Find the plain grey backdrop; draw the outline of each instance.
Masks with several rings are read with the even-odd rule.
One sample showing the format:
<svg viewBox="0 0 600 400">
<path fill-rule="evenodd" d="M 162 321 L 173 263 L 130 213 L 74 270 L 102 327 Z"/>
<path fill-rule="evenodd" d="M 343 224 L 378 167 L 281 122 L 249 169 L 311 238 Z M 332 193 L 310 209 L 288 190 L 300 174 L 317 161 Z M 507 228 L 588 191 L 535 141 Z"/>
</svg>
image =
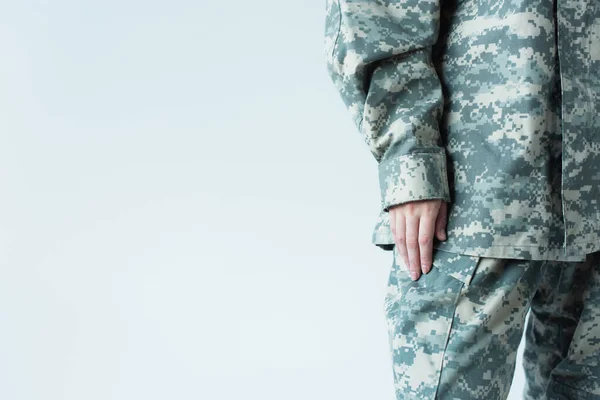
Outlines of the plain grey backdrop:
<svg viewBox="0 0 600 400">
<path fill-rule="evenodd" d="M 323 52 L 324 0 L 288 2 L 270 0 L 244 1 L 38 0 L 0 3 L 0 316 L 0 398 L 4 400 L 258 399 L 263 400 L 391 400 L 395 397 L 382 304 L 392 256 L 369 242 L 379 206 L 376 164 L 326 73 Z M 519 398 L 523 380 L 519 357 L 512 398 Z"/>
</svg>

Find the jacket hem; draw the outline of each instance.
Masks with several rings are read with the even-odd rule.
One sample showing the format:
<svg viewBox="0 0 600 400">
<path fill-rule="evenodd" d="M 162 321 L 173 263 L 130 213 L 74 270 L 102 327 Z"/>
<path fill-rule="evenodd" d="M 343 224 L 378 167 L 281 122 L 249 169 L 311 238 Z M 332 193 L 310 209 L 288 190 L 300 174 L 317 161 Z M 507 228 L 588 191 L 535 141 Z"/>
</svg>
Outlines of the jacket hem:
<svg viewBox="0 0 600 400">
<path fill-rule="evenodd" d="M 506 258 L 536 260 L 545 260 L 579 262 L 585 261 L 588 254 L 600 250 L 600 242 L 596 241 L 592 241 L 578 244 L 576 248 L 568 254 L 565 254 L 565 249 L 560 247 L 513 245 L 492 245 L 488 247 L 470 247 L 457 245 L 447 240 L 442 242 L 434 238 L 433 248 L 448 252 L 467 255 L 494 258 Z M 378 236 L 375 230 L 371 243 L 384 250 L 389 251 L 394 249 L 395 245 L 391 235 L 386 235 L 387 237 Z M 586 249 L 585 252 L 581 249 Z"/>
</svg>

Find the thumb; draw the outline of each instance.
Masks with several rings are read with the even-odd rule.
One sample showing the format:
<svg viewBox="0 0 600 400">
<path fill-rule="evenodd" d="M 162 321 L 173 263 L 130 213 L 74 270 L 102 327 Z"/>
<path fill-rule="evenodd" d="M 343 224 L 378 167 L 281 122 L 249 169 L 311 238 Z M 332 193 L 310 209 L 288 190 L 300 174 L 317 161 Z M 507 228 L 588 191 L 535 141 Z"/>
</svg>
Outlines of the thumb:
<svg viewBox="0 0 600 400">
<path fill-rule="evenodd" d="M 447 202 L 442 201 L 438 215 L 436 219 L 435 228 L 436 235 L 439 240 L 446 240 L 446 235 L 445 231 L 447 220 Z"/>
</svg>

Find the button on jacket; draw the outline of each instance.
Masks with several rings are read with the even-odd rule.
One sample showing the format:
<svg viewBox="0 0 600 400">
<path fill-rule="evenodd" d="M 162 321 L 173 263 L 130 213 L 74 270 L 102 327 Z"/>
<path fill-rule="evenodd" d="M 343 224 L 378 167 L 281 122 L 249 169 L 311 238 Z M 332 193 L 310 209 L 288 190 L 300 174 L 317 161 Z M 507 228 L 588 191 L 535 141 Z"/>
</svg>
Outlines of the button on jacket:
<svg viewBox="0 0 600 400">
<path fill-rule="evenodd" d="M 326 0 L 325 37 L 326 68 L 365 143 L 377 161 L 381 201 L 379 215 L 372 233 L 372 243 L 388 251 L 395 245 L 389 223 L 389 209 L 394 205 L 422 199 L 442 199 L 448 203 L 447 240 L 435 240 L 432 247 L 450 252 L 487 257 L 583 261 L 586 254 L 600 250 L 600 0 L 528 0 L 491 2 L 479 0 Z"/>
</svg>

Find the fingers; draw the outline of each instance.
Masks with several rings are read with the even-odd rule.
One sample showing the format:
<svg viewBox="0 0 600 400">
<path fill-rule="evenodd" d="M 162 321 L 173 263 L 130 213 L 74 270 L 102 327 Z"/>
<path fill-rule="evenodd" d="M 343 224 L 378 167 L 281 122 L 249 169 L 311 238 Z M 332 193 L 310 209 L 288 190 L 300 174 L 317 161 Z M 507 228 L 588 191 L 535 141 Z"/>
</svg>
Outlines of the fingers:
<svg viewBox="0 0 600 400">
<path fill-rule="evenodd" d="M 420 263 L 420 268 L 423 273 L 427 273 L 430 271 L 432 262 L 432 253 L 433 239 L 435 232 L 435 220 L 434 216 L 430 214 L 422 215 L 419 221 L 418 242 L 419 243 Z"/>
<path fill-rule="evenodd" d="M 441 205 L 439 213 L 436 220 L 436 225 L 435 229 L 438 239 L 442 241 L 446 239 L 445 233 L 447 221 L 447 204 L 444 200 Z"/>
<path fill-rule="evenodd" d="M 406 247 L 405 219 L 404 213 L 394 212 L 395 218 L 390 217 L 390 222 L 394 236 L 395 244 L 397 248 L 398 253 L 406 266 L 409 266 L 409 262 Z M 392 225 L 392 220 L 395 222 Z"/>
<path fill-rule="evenodd" d="M 413 280 L 417 280 L 421 274 L 419 246 L 419 216 L 411 215 L 405 215 L 406 223 L 406 249 L 408 254 L 410 274 Z"/>
<path fill-rule="evenodd" d="M 390 224 L 398 254 L 406 265 L 413 280 L 418 280 L 422 273 L 429 273 L 432 267 L 433 259 L 433 242 L 436 234 L 441 240 L 445 240 L 446 212 L 446 204 L 441 200 L 434 200 L 430 201 L 420 201 L 399 205 L 390 209 Z"/>
</svg>

